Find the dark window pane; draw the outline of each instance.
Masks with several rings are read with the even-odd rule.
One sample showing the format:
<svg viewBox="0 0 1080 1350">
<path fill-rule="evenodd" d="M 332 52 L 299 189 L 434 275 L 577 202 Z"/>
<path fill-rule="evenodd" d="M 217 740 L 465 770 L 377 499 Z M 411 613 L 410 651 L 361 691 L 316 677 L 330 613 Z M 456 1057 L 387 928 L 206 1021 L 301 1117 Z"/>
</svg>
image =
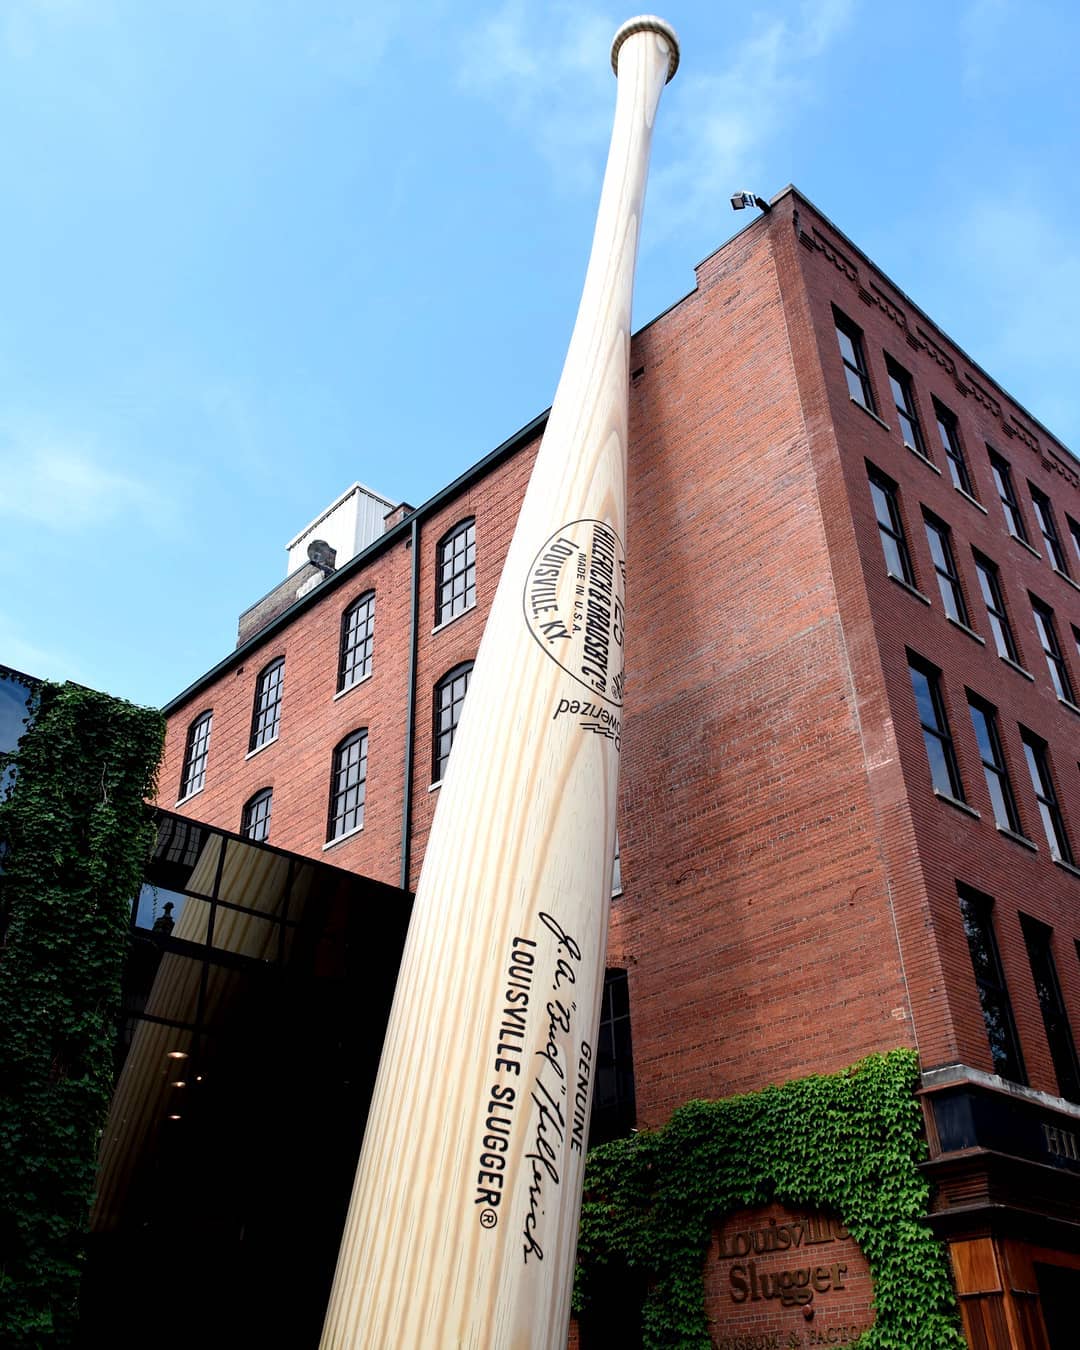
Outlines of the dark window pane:
<svg viewBox="0 0 1080 1350">
<path fill-rule="evenodd" d="M 472 662 L 454 668 L 436 685 L 434 705 L 433 782 L 440 782 L 446 771 L 454 738 L 467 692 L 472 669 Z"/>
<path fill-rule="evenodd" d="M 1000 827 L 1019 834 L 1019 821 L 997 725 L 996 712 L 991 706 L 971 697 L 968 703 L 996 823 Z"/>
<path fill-rule="evenodd" d="M 1073 1102 L 1080 1100 L 1080 1074 L 1074 1042 L 1052 952 L 1052 929 L 1025 915 L 1020 917 L 1033 977 L 1061 1095 Z"/>
<path fill-rule="evenodd" d="M 986 1031 L 995 1071 L 1003 1077 L 1024 1084 L 1026 1078 L 991 919 L 992 900 L 962 886 L 959 890 L 959 901 Z"/>
<path fill-rule="evenodd" d="M 181 780 L 180 799 L 185 798 L 200 790 L 204 786 L 213 713 L 208 711 L 195 720 L 189 728 Z"/>
<path fill-rule="evenodd" d="M 272 798 L 272 789 L 264 789 L 252 797 L 245 806 L 241 827 L 241 834 L 246 838 L 259 842 L 265 841 L 268 837 L 270 825 Z"/>
<path fill-rule="evenodd" d="M 350 605 L 343 614 L 339 661 L 338 690 L 344 690 L 369 675 L 372 667 L 375 599 L 374 593 L 368 593 Z"/>
<path fill-rule="evenodd" d="M 628 1133 L 635 1124 L 636 1112 L 628 982 L 626 970 L 606 970 L 594 1069 L 593 1100 L 589 1139 L 590 1147 Z"/>
<path fill-rule="evenodd" d="M 461 522 L 438 546 L 436 589 L 436 624 L 444 623 L 475 604 L 475 522 L 471 519 Z"/>
<path fill-rule="evenodd" d="M 332 764 L 330 806 L 327 839 L 332 840 L 362 827 L 366 792 L 367 730 L 359 730 L 343 740 L 334 752 Z"/>
<path fill-rule="evenodd" d="M 901 431 L 905 444 L 917 453 L 925 457 L 929 457 L 919 424 L 910 375 L 888 356 L 886 362 L 891 390 Z"/>
<path fill-rule="evenodd" d="M 940 691 L 940 674 L 934 668 L 909 655 L 909 672 L 923 734 L 933 787 L 940 793 L 963 801 L 963 794 L 951 736 Z"/>
<path fill-rule="evenodd" d="M 873 412 L 874 404 L 862 343 L 861 331 L 844 316 L 834 309 L 837 338 L 850 397 Z"/>
<path fill-rule="evenodd" d="M 875 470 L 869 469 L 870 490 L 886 565 L 890 574 L 914 586 L 914 576 L 898 506 L 896 485 Z"/>
<path fill-rule="evenodd" d="M 976 553 L 975 560 L 980 586 L 997 651 L 1000 656 L 1014 662 L 1018 662 L 1018 653 L 1006 612 L 997 567 Z"/>
<path fill-rule="evenodd" d="M 991 450 L 990 457 L 992 473 L 1008 528 L 1013 535 L 1026 542 L 1028 537 L 1013 485 L 1010 466 L 1003 458 Z"/>
<path fill-rule="evenodd" d="M 259 676 L 257 681 L 249 746 L 249 753 L 275 739 L 278 733 L 283 686 L 284 658 L 279 658 L 266 667 Z"/>
<path fill-rule="evenodd" d="M 1064 820 L 1059 807 L 1051 773 L 1046 743 L 1026 729 L 1021 728 L 1021 736 L 1033 790 L 1037 801 L 1051 857 L 1071 864 L 1073 860 L 1070 844 L 1065 829 Z"/>
<path fill-rule="evenodd" d="M 1048 607 L 1031 596 L 1034 621 L 1047 663 L 1050 678 L 1058 697 L 1071 703 L 1075 702 L 1070 676 L 1057 636 L 1053 613 Z"/>
<path fill-rule="evenodd" d="M 935 518 L 927 516 L 925 522 L 928 541 L 938 580 L 939 590 L 946 614 L 955 621 L 968 625 L 966 606 L 952 549 L 948 527 Z"/>
<path fill-rule="evenodd" d="M 1049 498 L 1029 483 L 1034 510 L 1049 560 L 1056 569 L 1064 573 L 1068 574 L 1068 565 L 1058 532 Z"/>
<path fill-rule="evenodd" d="M 945 453 L 951 479 L 955 487 L 971 496 L 974 495 L 970 476 L 960 441 L 958 428 L 955 416 L 935 400 L 934 405 L 936 422 L 939 438 Z"/>
</svg>

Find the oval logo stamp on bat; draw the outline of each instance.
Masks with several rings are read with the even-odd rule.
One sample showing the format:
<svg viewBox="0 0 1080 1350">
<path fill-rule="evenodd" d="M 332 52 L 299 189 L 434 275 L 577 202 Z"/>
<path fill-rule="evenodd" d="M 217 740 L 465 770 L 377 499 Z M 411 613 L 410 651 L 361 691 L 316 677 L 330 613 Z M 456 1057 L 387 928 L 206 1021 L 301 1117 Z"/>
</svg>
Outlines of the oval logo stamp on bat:
<svg viewBox="0 0 1080 1350">
<path fill-rule="evenodd" d="M 607 523 L 593 518 L 569 522 L 547 540 L 530 566 L 522 601 L 527 626 L 540 647 L 573 679 L 610 706 L 622 707 L 624 674 L 625 553 L 621 539 Z"/>
</svg>

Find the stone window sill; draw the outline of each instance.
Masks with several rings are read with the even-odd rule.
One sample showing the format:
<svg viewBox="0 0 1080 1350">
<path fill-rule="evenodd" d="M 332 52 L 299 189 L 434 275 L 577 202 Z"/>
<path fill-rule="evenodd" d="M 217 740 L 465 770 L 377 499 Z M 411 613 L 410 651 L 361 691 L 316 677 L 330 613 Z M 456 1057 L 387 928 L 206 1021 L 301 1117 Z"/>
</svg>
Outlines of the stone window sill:
<svg viewBox="0 0 1080 1350">
<path fill-rule="evenodd" d="M 1039 552 L 1026 541 L 1010 531 L 1011 538 L 1035 557 L 1041 560 L 1042 556 Z"/>
<path fill-rule="evenodd" d="M 1076 877 L 1080 878 L 1080 868 L 1060 858 L 1056 857 L 1052 859 L 1055 865 Z"/>
<path fill-rule="evenodd" d="M 923 603 L 928 606 L 932 606 L 932 600 L 904 579 L 891 572 L 886 573 L 892 581 L 904 590 Z"/>
<path fill-rule="evenodd" d="M 905 447 L 919 460 L 928 468 L 940 476 L 941 471 L 928 456 L 924 454 L 905 442 Z"/>
<path fill-rule="evenodd" d="M 322 847 L 322 851 L 326 851 L 333 848 L 349 839 L 354 837 L 363 831 L 363 825 L 361 824 L 325 843 Z"/>
<path fill-rule="evenodd" d="M 934 795 L 940 800 L 975 819 L 981 819 L 981 814 L 967 803 L 960 800 L 935 788 Z"/>
<path fill-rule="evenodd" d="M 177 800 L 174 809 L 184 805 L 199 795 L 204 791 L 205 784 Z"/>
<path fill-rule="evenodd" d="M 1009 667 L 1029 681 L 1034 683 L 1034 676 L 1021 666 L 1006 656 L 1000 656 L 1000 659 Z"/>
<path fill-rule="evenodd" d="M 1024 836 L 1017 833 L 1006 827 L 998 825 L 997 828 L 1000 834 L 1034 853 L 1038 852 L 1038 846 L 1031 840 Z"/>
<path fill-rule="evenodd" d="M 859 408 L 877 424 L 891 434 L 892 428 L 872 410 L 859 400 L 849 396 L 851 404 Z"/>
<path fill-rule="evenodd" d="M 372 671 L 368 673 L 335 693 L 333 697 L 333 701 L 337 701 L 352 691 L 372 678 Z"/>
<path fill-rule="evenodd" d="M 1058 568 L 1054 567 L 1053 569 L 1058 576 L 1059 576 L 1074 589 L 1080 591 L 1080 585 L 1070 576 L 1065 572 Z"/>
<path fill-rule="evenodd" d="M 963 632 L 969 637 L 981 645 L 985 646 L 985 640 L 977 633 L 967 625 L 958 620 L 946 615 L 949 622 Z"/>
<path fill-rule="evenodd" d="M 277 742 L 278 738 L 278 734 L 277 734 L 254 749 L 249 751 L 245 756 L 245 760 L 250 760 Z"/>
<path fill-rule="evenodd" d="M 450 618 L 436 625 L 432 630 L 431 635 L 433 636 L 444 630 L 457 621 L 473 611 L 476 607 L 476 601 Z"/>
<path fill-rule="evenodd" d="M 979 510 L 982 514 L 987 515 L 987 509 L 974 497 L 962 488 L 958 487 L 954 484 L 955 490 L 964 498 Z"/>
</svg>

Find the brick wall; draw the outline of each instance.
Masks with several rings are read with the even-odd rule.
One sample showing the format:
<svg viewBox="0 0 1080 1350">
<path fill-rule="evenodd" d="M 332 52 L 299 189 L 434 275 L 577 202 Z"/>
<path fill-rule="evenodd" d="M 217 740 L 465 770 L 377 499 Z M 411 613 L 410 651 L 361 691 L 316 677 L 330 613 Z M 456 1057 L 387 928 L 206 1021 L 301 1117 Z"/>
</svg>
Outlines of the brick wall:
<svg viewBox="0 0 1080 1350">
<path fill-rule="evenodd" d="M 1074 548 L 1066 530 L 1080 512 L 1080 483 L 1075 462 L 898 292 L 825 223 L 803 208 L 798 261 L 827 386 L 828 406 L 821 417 L 822 456 L 840 464 L 843 483 L 828 514 L 844 623 L 873 744 L 868 750 L 880 788 L 880 820 L 922 1062 L 926 1068 L 957 1060 L 991 1072 L 993 1068 L 957 900 L 958 881 L 993 896 L 996 932 L 1031 1086 L 1056 1095 L 1058 1088 L 1017 915 L 1023 911 L 1054 928 L 1054 953 L 1067 1007 L 1080 1019 L 1080 968 L 1074 944 L 1079 934 L 1080 878 L 1050 860 L 1017 729 L 1022 724 L 1048 741 L 1062 813 L 1080 844 L 1080 781 L 1077 774 L 1080 716 L 1056 697 L 1034 625 L 1029 592 L 1053 608 L 1062 648 L 1075 685 L 1080 672 L 1072 626 L 1080 627 L 1080 554 L 1071 553 L 1072 580 L 1051 568 L 1032 506 L 1029 483 L 1051 498 L 1064 550 Z M 908 649 L 937 665 L 965 797 L 978 818 L 934 796 L 907 667 Z M 1002 742 L 1024 834 L 1038 847 L 1036 853 L 997 830 L 967 704 L 968 690 L 996 707 Z M 866 460 L 895 480 L 917 588 L 931 603 L 927 605 L 888 577 L 867 484 Z M 975 570 L 972 549 L 996 563 L 1026 676 L 997 656 Z M 848 396 L 833 325 L 833 305 L 861 328 L 877 408 L 884 427 Z M 946 618 L 925 530 L 924 507 L 948 526 L 971 631 Z M 907 371 L 932 467 L 903 443 L 885 366 L 886 353 Z M 977 502 L 954 488 L 935 424 L 934 399 L 955 415 Z M 1009 535 L 990 469 L 988 445 L 1008 460 L 1030 540 L 1039 555 Z"/>
<path fill-rule="evenodd" d="M 1064 814 L 1080 829 L 1076 749 L 1080 719 L 1052 695 L 1026 597 L 1029 588 L 1056 610 L 1059 635 L 1080 683 L 1070 624 L 1080 625 L 1080 592 L 1006 534 L 989 475 L 985 440 L 1010 459 L 1033 536 L 1028 478 L 1055 500 L 1059 527 L 1080 516 L 1073 463 L 807 204 L 791 193 L 698 268 L 696 291 L 634 338 L 632 360 L 628 581 L 629 618 L 620 820 L 623 892 L 613 903 L 609 963 L 628 969 L 640 1124 L 659 1125 L 679 1102 L 759 1087 L 813 1070 L 829 1073 L 874 1050 L 916 1043 L 928 1065 L 954 1060 L 992 1067 L 955 895 L 958 879 L 996 897 L 999 938 L 1032 1083 L 1053 1092 L 1054 1078 L 1017 920 L 1018 907 L 1052 925 L 1066 1004 L 1080 1012 L 1080 966 L 1071 947 L 1080 878 L 1049 862 L 1021 754 L 1017 720 L 1049 740 Z M 235 830 L 253 792 L 274 787 L 271 841 L 396 884 L 400 874 L 412 557 L 407 527 L 363 564 L 324 584 L 291 624 L 256 644 L 170 716 L 160 801 L 175 803 L 187 726 L 200 711 L 215 709 L 206 787 L 180 809 Z M 432 689 L 450 668 L 474 657 L 537 445 L 527 440 L 421 520 L 410 884 L 415 886 L 438 790 L 431 789 Z M 924 504 L 950 525 L 974 631 L 989 640 L 971 558 L 972 544 L 1000 565 L 1029 681 L 943 615 L 919 511 Z M 930 398 L 935 395 L 956 414 L 984 512 L 902 444 L 885 374 L 886 350 L 912 374 L 924 432 L 940 469 Z M 933 796 L 905 661 L 908 646 L 939 666 L 966 793 L 980 820 Z M 965 699 L 965 684 L 997 706 L 1031 851 L 995 831 Z M 360 725 L 370 732 L 364 830 L 324 851 L 332 748 Z M 466 516 L 476 517 L 477 607 L 434 632 L 435 547 L 443 534 Z M 867 457 L 897 482 L 922 602 L 886 576 L 866 480 Z M 376 590 L 374 673 L 361 685 L 335 698 L 340 615 L 352 598 Z M 863 330 L 881 421 L 849 400 L 832 324 L 834 303 Z M 247 758 L 254 682 L 268 660 L 286 656 L 281 732 L 276 743 Z"/>
</svg>

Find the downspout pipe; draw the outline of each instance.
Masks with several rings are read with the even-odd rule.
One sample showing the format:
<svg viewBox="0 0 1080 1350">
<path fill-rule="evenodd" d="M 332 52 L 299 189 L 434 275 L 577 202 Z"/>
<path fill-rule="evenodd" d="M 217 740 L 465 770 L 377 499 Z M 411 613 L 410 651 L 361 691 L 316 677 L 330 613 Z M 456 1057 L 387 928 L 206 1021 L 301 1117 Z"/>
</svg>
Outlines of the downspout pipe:
<svg viewBox="0 0 1080 1350">
<path fill-rule="evenodd" d="M 403 790 L 400 888 L 408 893 L 410 888 L 412 805 L 413 799 L 413 759 L 417 661 L 420 578 L 420 555 L 419 538 L 420 512 L 415 512 L 411 523 L 410 546 L 412 553 L 408 682 L 406 705 L 406 728 L 404 752 L 404 779 Z"/>
</svg>

